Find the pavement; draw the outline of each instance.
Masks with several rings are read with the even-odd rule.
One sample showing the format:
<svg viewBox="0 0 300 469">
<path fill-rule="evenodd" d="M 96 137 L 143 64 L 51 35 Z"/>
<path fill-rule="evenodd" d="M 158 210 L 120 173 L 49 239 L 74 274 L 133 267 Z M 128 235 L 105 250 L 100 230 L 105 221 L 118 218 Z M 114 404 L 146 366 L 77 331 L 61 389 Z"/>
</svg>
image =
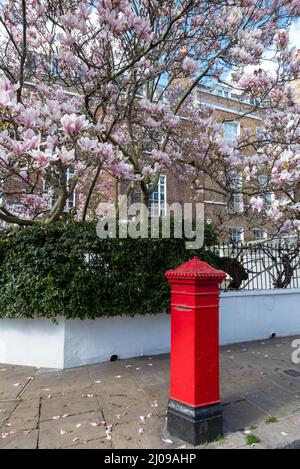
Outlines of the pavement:
<svg viewBox="0 0 300 469">
<path fill-rule="evenodd" d="M 169 435 L 166 429 L 166 416 L 169 393 L 169 355 L 123 360 L 62 371 L 0 364 L 0 449 L 68 448 L 73 449 L 91 448 L 116 449 L 189 449 L 194 447 Z M 220 351 L 221 397 L 223 408 L 225 436 L 211 443 L 199 446 L 198 449 L 229 449 L 300 448 L 300 366 L 293 363 L 291 357 L 294 350 L 291 345 L 294 337 L 288 337 L 222 347 Z"/>
</svg>

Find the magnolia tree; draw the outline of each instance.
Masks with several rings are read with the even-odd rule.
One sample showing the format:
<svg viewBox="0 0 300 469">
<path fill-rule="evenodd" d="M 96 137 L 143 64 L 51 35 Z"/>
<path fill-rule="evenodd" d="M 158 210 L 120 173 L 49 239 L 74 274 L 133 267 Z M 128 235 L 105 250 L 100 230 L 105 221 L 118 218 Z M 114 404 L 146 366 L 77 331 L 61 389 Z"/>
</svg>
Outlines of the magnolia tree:
<svg viewBox="0 0 300 469">
<path fill-rule="evenodd" d="M 300 181 L 299 156 L 297 148 L 299 113 L 289 83 L 299 76 L 300 62 L 295 50 L 289 49 L 287 27 L 300 13 L 300 0 L 240 0 L 235 2 L 218 0 L 101 0 L 97 1 L 57 0 L 3 0 L 0 5 L 0 167 L 1 193 L 0 218 L 3 222 L 24 225 L 55 222 L 61 218 L 70 198 L 75 190 L 79 199 L 74 216 L 82 220 L 96 216 L 100 202 L 115 196 L 121 187 L 127 195 L 139 187 L 145 203 L 157 186 L 161 172 L 173 169 L 200 191 L 204 173 L 216 180 L 221 191 L 232 190 L 231 175 L 238 172 L 245 179 L 252 206 L 258 210 L 264 210 L 260 189 L 256 184 L 257 174 L 262 170 L 269 177 L 263 190 L 280 189 L 280 197 L 268 208 L 270 217 L 289 228 L 299 222 L 299 209 L 295 198 Z M 232 145 L 225 141 L 220 123 L 216 122 L 211 107 L 197 103 L 194 93 L 198 86 L 224 80 L 241 93 L 246 92 L 255 99 L 265 119 L 260 140 L 256 141 L 247 130 Z M 272 75 L 259 69 L 266 51 L 273 51 L 272 61 L 277 64 Z"/>
</svg>

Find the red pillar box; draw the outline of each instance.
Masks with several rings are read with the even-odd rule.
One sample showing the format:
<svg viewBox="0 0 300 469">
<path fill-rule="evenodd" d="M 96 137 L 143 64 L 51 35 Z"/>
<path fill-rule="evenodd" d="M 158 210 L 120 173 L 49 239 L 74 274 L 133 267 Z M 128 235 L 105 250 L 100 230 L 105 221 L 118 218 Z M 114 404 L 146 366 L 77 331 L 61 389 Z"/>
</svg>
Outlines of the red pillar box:
<svg viewBox="0 0 300 469">
<path fill-rule="evenodd" d="M 226 276 L 224 272 L 217 270 L 195 257 L 192 260 L 174 270 L 170 270 L 165 274 L 171 285 L 171 374 L 170 397 L 168 409 L 168 431 L 173 435 L 195 445 L 215 439 L 219 435 L 223 434 L 222 410 L 220 405 L 219 386 L 219 285 Z"/>
</svg>

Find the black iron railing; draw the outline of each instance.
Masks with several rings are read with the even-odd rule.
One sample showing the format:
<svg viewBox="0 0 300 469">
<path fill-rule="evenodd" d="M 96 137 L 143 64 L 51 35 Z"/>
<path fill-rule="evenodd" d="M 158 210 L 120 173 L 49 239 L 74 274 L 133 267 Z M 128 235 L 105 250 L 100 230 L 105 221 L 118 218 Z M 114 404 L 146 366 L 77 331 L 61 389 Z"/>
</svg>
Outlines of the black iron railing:
<svg viewBox="0 0 300 469">
<path fill-rule="evenodd" d="M 229 277 L 222 288 L 226 290 L 258 290 L 290 288 L 300 288 L 300 243 L 276 242 L 262 242 L 258 243 L 241 243 L 221 244 L 208 248 L 220 257 L 219 268 L 227 272 Z"/>
</svg>

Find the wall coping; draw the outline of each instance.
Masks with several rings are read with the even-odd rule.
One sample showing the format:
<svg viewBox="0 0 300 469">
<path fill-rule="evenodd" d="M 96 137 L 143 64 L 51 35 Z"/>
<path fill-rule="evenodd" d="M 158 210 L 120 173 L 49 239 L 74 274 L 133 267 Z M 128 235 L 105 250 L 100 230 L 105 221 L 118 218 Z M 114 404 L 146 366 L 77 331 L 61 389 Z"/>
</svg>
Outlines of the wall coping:
<svg viewBox="0 0 300 469">
<path fill-rule="evenodd" d="M 296 294 L 300 294 L 300 288 L 288 288 L 286 289 L 270 289 L 262 290 L 232 291 L 221 291 L 220 293 L 220 297 L 223 298 L 235 297 L 256 296 L 268 296 L 270 295 L 275 296 L 279 295 Z"/>
</svg>

